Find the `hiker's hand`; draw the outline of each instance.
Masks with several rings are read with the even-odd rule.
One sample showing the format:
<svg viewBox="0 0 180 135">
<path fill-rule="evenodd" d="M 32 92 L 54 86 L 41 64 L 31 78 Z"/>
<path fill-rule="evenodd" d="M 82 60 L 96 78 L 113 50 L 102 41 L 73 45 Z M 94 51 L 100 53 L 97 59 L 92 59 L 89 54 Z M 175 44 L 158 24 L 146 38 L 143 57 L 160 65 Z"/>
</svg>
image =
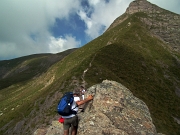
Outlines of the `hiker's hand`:
<svg viewBox="0 0 180 135">
<path fill-rule="evenodd" d="M 93 98 L 92 94 L 91 96 L 90 94 L 88 97 L 89 100 L 92 100 Z"/>
</svg>

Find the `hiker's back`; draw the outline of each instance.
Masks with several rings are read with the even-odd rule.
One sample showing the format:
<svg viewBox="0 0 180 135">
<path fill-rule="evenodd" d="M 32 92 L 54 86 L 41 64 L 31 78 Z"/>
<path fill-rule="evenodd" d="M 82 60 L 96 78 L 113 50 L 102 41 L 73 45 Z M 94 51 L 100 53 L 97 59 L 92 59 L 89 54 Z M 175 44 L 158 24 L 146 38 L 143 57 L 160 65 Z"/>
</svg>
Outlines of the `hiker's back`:
<svg viewBox="0 0 180 135">
<path fill-rule="evenodd" d="M 73 110 L 76 108 L 76 104 L 74 100 L 73 92 L 68 92 L 63 95 L 63 96 L 60 100 L 58 104 L 57 109 L 58 113 L 62 116 L 68 116 L 72 114 L 76 114 L 76 110 Z"/>
</svg>

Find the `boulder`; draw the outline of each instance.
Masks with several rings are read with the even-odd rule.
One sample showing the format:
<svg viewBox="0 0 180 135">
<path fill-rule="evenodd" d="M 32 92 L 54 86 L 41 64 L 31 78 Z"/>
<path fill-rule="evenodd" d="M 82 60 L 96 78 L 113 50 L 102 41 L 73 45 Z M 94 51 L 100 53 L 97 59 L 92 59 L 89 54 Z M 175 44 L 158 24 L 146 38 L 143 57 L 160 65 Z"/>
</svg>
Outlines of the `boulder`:
<svg viewBox="0 0 180 135">
<path fill-rule="evenodd" d="M 113 81 L 105 80 L 101 83 L 93 86 L 88 89 L 87 88 L 86 97 L 91 94 L 94 96 L 94 99 L 84 105 L 84 112 L 79 112 L 78 114 L 79 118 L 79 122 L 78 135 L 163 135 L 156 132 L 156 129 L 152 121 L 151 115 L 147 106 L 144 102 L 133 95 L 130 90 L 125 87 L 120 83 Z M 50 135 L 63 134 L 63 125 L 57 121 L 53 121 L 51 125 L 46 129 L 38 129 L 33 135 Z"/>
</svg>

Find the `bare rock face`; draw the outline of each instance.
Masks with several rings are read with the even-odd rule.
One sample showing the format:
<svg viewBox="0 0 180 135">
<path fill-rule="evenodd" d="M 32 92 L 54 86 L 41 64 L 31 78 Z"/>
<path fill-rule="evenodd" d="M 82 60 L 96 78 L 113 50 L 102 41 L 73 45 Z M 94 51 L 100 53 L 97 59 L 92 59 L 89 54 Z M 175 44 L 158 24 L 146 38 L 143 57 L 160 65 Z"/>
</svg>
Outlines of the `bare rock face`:
<svg viewBox="0 0 180 135">
<path fill-rule="evenodd" d="M 47 128 L 41 128 L 37 129 L 34 133 L 34 135 L 63 135 L 63 124 L 62 124 L 58 121 L 52 121 L 52 124 Z"/>
<path fill-rule="evenodd" d="M 121 23 L 133 14 L 139 12 L 146 13 L 147 15 L 147 17 L 144 16 L 140 17 L 141 20 L 150 31 L 157 37 L 169 45 L 170 48 L 175 51 L 180 51 L 180 15 L 171 12 L 161 8 L 153 4 L 152 4 L 146 0 L 136 0 L 132 2 L 131 2 L 125 13 L 121 16 L 116 19 L 107 30 L 108 31 L 116 26 Z"/>
<path fill-rule="evenodd" d="M 126 13 L 131 14 L 138 12 L 143 12 L 152 13 L 154 8 L 158 9 L 156 10 L 160 10 L 162 9 L 156 6 L 152 6 L 154 5 L 152 4 L 146 0 L 136 0 L 132 2 L 131 2 L 129 6 L 126 11 Z"/>
<path fill-rule="evenodd" d="M 88 104 L 84 113 L 80 118 L 79 129 L 79 135 L 85 135 L 83 134 L 94 135 L 96 134 L 101 135 L 106 135 L 110 134 L 117 135 L 153 135 L 157 134 L 155 126 L 153 125 L 151 117 L 148 108 L 144 102 L 137 98 L 133 96 L 133 94 L 125 87 L 117 82 L 105 80 L 100 84 L 95 85 L 88 89 L 88 93 L 85 95 L 93 94 L 95 99 Z"/>
<path fill-rule="evenodd" d="M 144 102 L 137 98 L 125 87 L 117 82 L 105 80 L 100 84 L 95 85 L 91 87 L 87 90 L 86 97 L 90 94 L 94 95 L 94 99 L 85 105 L 85 111 L 78 114 L 80 120 L 79 122 L 78 135 L 158 135 L 155 127 L 152 122 L 151 116 L 149 112 L 148 108 Z M 62 124 L 57 121 L 53 121 L 51 126 L 46 129 L 38 129 L 33 135 L 48 135 L 63 134 L 63 128 Z"/>
</svg>

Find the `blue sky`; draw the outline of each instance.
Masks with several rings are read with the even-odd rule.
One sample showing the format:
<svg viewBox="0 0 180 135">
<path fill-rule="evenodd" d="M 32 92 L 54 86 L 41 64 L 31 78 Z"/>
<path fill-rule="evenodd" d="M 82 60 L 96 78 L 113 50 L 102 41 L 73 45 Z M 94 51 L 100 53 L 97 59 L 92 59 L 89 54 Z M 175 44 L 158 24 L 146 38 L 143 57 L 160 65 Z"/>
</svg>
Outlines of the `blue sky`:
<svg viewBox="0 0 180 135">
<path fill-rule="evenodd" d="M 133 0 L 0 0 L 0 60 L 6 60 L 37 53 L 56 53 L 64 51 L 71 48 L 77 48 L 82 46 L 99 36 L 109 27 L 116 18 L 124 13 L 126 9 Z M 180 14 L 180 0 L 148 0 L 148 1 L 161 7 L 176 13 Z"/>
</svg>

